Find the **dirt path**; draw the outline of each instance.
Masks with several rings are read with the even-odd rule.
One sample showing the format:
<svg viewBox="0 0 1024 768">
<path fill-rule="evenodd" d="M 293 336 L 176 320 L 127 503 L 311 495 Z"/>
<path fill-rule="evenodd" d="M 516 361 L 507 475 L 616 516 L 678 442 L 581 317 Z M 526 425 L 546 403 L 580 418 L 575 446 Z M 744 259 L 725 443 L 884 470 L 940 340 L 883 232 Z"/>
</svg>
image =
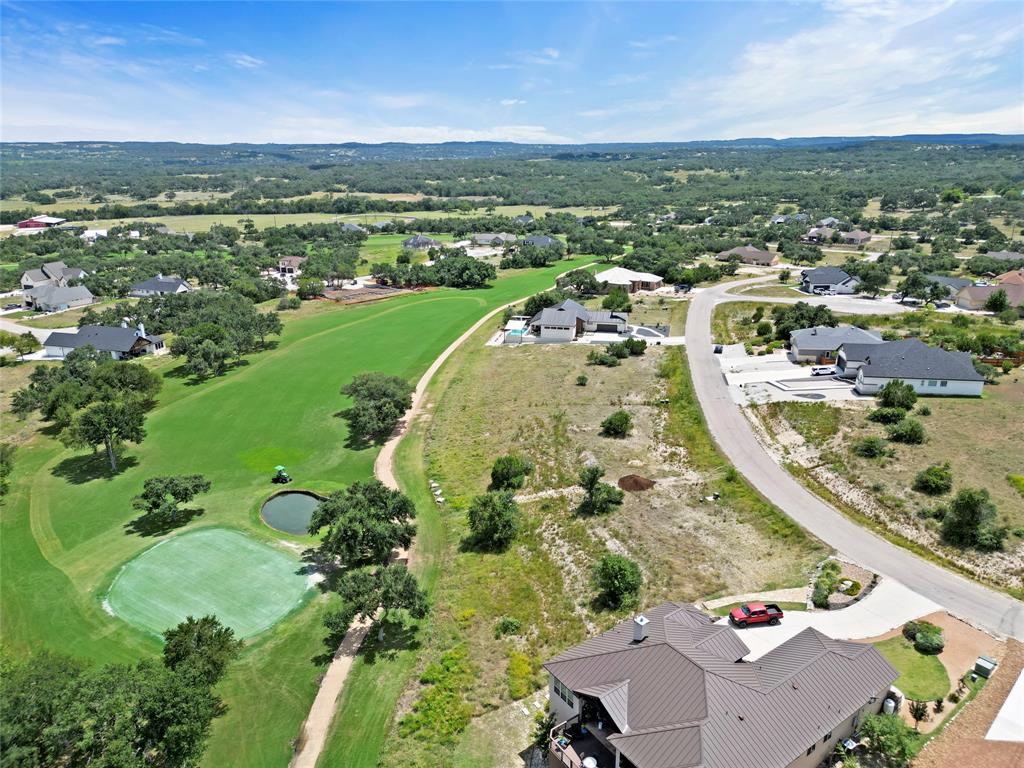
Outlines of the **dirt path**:
<svg viewBox="0 0 1024 768">
<path fill-rule="evenodd" d="M 359 648 L 369 629 L 371 622 L 354 622 L 345 635 L 328 668 L 300 733 L 298 748 L 290 764 L 290 768 L 315 768 L 325 745 L 340 693 Z M 498 307 L 482 317 L 447 347 L 433 362 L 418 381 L 414 391 L 412 404 L 395 432 L 381 448 L 374 465 L 374 476 L 389 488 L 400 490 L 394 471 L 394 456 L 396 448 L 424 407 L 427 387 L 436 373 L 455 351 L 483 325 L 508 307 L 526 300 L 526 296 Z M 393 559 L 411 562 L 411 551 L 396 551 Z"/>
</svg>

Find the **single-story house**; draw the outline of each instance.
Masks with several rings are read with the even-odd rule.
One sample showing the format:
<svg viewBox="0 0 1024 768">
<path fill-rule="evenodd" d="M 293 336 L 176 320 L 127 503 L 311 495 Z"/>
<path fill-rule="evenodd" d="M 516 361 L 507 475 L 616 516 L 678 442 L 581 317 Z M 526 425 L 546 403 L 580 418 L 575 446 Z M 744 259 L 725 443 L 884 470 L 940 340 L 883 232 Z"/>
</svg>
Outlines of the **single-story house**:
<svg viewBox="0 0 1024 768">
<path fill-rule="evenodd" d="M 829 290 L 839 294 L 855 294 L 860 283 L 858 278 L 850 275 L 838 267 L 827 266 L 804 270 L 801 274 L 801 287 L 805 292 L 812 293 L 819 289 Z"/>
<path fill-rule="evenodd" d="M 973 285 L 972 280 L 935 274 L 929 274 L 925 276 L 929 282 L 945 286 L 949 295 L 954 296 L 961 290 L 966 287 Z"/>
<path fill-rule="evenodd" d="M 809 215 L 805 213 L 797 213 L 793 214 L 777 215 L 772 217 L 770 221 L 771 224 L 787 224 L 793 222 L 800 223 L 809 221 Z"/>
<path fill-rule="evenodd" d="M 402 248 L 411 249 L 423 250 L 440 246 L 441 242 L 422 234 L 417 234 L 402 241 Z"/>
<path fill-rule="evenodd" d="M 656 221 L 659 223 L 665 223 L 676 220 L 676 215 L 673 211 L 665 214 L 657 216 Z"/>
<path fill-rule="evenodd" d="M 819 243 L 830 242 L 836 230 L 829 227 L 813 227 L 804 235 L 804 240 L 807 242 Z"/>
<path fill-rule="evenodd" d="M 379 231 L 389 229 L 395 227 L 395 222 L 388 220 L 384 221 L 378 221 L 371 224 L 370 223 L 370 227 L 374 229 Z"/>
<path fill-rule="evenodd" d="M 961 289 L 956 295 L 956 303 L 958 307 L 970 310 L 983 310 L 990 296 L 1000 290 L 1006 294 L 1010 308 L 1019 308 L 1024 302 L 1024 284 L 1005 283 L 997 285 L 977 286 L 973 285 Z"/>
<path fill-rule="evenodd" d="M 515 216 L 512 220 L 515 224 L 524 225 L 528 225 L 534 223 L 534 216 L 527 214 Z"/>
<path fill-rule="evenodd" d="M 817 326 L 792 331 L 790 335 L 790 346 L 794 358 L 799 361 L 820 361 L 826 359 L 834 359 L 836 351 L 845 344 L 858 344 L 869 345 L 883 343 L 880 335 L 873 331 L 865 330 L 852 326 L 841 326 L 835 327 Z"/>
<path fill-rule="evenodd" d="M 37 269 L 26 270 L 21 277 L 20 282 L 23 290 L 27 290 L 44 285 L 51 285 L 66 286 L 70 280 L 81 280 L 89 274 L 81 268 L 69 267 L 62 261 L 47 262 Z"/>
<path fill-rule="evenodd" d="M 779 261 L 778 255 L 766 250 L 759 249 L 750 244 L 734 248 L 720 252 L 716 255 L 717 260 L 722 261 L 728 261 L 736 257 L 745 264 L 763 266 L 771 266 L 777 264 Z"/>
<path fill-rule="evenodd" d="M 550 236 L 542 235 L 535 235 L 524 239 L 523 244 L 541 248 L 555 245 L 558 241 Z"/>
<path fill-rule="evenodd" d="M 817 221 L 816 224 L 817 227 L 835 228 L 842 222 L 840 220 L 834 217 L 830 216 Z"/>
<path fill-rule="evenodd" d="M 568 299 L 554 306 L 546 308 L 532 317 L 528 323 L 531 333 L 536 335 L 543 341 L 572 341 L 584 332 L 594 332 L 622 334 L 628 331 L 628 313 L 612 312 L 606 310 L 596 311 L 589 310 L 576 302 Z"/>
<path fill-rule="evenodd" d="M 997 275 L 995 281 L 1001 285 L 1024 285 L 1024 269 L 1019 269 Z"/>
<path fill-rule="evenodd" d="M 598 765 L 637 768 L 813 768 L 832 755 L 837 744 L 855 733 L 865 716 L 880 712 L 899 674 L 872 644 L 834 640 L 814 628 L 806 628 L 754 662 L 742 660 L 750 652 L 740 635 L 723 621 L 715 623 L 693 606 L 668 602 L 569 649 L 543 664 L 549 675 L 549 707 L 556 723 L 549 742 L 549 762 L 551 766 L 582 765 L 582 751 Z"/>
<path fill-rule="evenodd" d="M 872 346 L 865 354 L 862 350 L 840 350 L 840 358 L 848 360 L 861 355 L 863 360 L 856 372 L 854 389 L 861 394 L 875 394 L 890 381 L 900 380 L 912 386 L 919 395 L 954 396 L 981 396 L 985 378 L 975 370 L 970 353 L 949 351 L 927 345 L 918 339 L 905 339 Z"/>
<path fill-rule="evenodd" d="M 154 277 L 132 285 L 129 295 L 135 297 L 161 296 L 188 292 L 192 290 L 192 286 L 186 281 L 179 277 L 158 274 Z"/>
<path fill-rule="evenodd" d="M 607 288 L 612 287 L 622 287 L 629 293 L 634 293 L 639 290 L 655 290 L 663 286 L 664 281 L 662 277 L 652 273 L 638 272 L 620 267 L 615 267 L 594 275 L 597 282 Z"/>
<path fill-rule="evenodd" d="M 108 229 L 86 229 L 79 236 L 82 240 L 88 243 L 93 243 L 100 238 L 104 238 L 108 236 Z"/>
<path fill-rule="evenodd" d="M 503 233 L 485 233 L 475 234 L 471 236 L 471 240 L 474 245 L 481 246 L 488 246 L 501 247 L 508 243 L 512 243 L 516 242 L 518 238 L 513 234 L 501 232 Z"/>
<path fill-rule="evenodd" d="M 45 356 L 63 359 L 69 351 L 89 345 L 100 352 L 107 352 L 115 359 L 126 359 L 148 354 L 162 354 L 166 352 L 163 336 L 150 336 L 146 334 L 144 325 L 140 323 L 137 328 L 130 328 L 125 324 L 119 327 L 87 325 L 79 328 L 77 332 L 55 332 L 50 334 L 44 342 Z"/>
<path fill-rule="evenodd" d="M 69 287 L 52 284 L 43 284 L 23 292 L 25 307 L 48 312 L 89 305 L 95 301 L 94 295 L 84 286 Z"/>
<path fill-rule="evenodd" d="M 863 245 L 871 241 L 871 234 L 862 230 L 854 230 L 852 231 L 839 233 L 843 243 L 853 245 Z"/>
<path fill-rule="evenodd" d="M 366 231 L 363 227 L 353 223 L 344 223 L 341 227 L 342 231 L 351 232 L 357 232 L 366 233 Z"/>
<path fill-rule="evenodd" d="M 282 275 L 296 275 L 300 274 L 302 265 L 304 264 L 308 257 L 302 256 L 288 256 L 279 258 L 278 267 L 278 272 Z"/>
<path fill-rule="evenodd" d="M 997 251 L 995 252 L 989 252 L 983 255 L 997 260 L 1006 261 L 1024 261 L 1024 254 L 1018 252 L 1006 251 Z"/>
<path fill-rule="evenodd" d="M 62 218 L 44 215 L 39 215 L 28 219 L 17 222 L 17 228 L 22 229 L 33 229 L 50 228 L 64 223 L 68 220 Z"/>
</svg>

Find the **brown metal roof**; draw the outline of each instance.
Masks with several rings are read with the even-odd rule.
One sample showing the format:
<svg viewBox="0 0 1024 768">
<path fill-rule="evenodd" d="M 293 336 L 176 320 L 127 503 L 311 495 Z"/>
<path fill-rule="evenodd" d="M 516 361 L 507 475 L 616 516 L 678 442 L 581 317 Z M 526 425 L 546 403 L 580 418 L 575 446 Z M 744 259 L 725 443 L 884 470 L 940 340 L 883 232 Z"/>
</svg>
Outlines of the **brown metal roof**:
<svg viewBox="0 0 1024 768">
<path fill-rule="evenodd" d="M 608 738 L 637 768 L 766 768 L 786 766 L 846 720 L 896 679 L 897 673 L 873 646 L 833 640 L 810 627 L 751 664 L 738 659 L 750 652 L 735 631 L 726 624 L 716 623 L 692 606 L 667 603 L 648 612 L 647 638 L 638 643 L 633 641 L 633 620 L 625 620 L 610 630 L 570 649 L 544 665 L 551 674 L 574 692 L 599 699 L 620 732 Z"/>
</svg>

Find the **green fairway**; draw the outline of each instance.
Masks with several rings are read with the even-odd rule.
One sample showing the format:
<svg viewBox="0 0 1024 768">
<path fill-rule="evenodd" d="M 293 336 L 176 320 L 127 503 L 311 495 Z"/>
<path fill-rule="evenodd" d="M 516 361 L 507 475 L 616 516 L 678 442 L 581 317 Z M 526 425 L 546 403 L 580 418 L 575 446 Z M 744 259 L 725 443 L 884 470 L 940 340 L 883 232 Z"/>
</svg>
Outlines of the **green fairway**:
<svg viewBox="0 0 1024 768">
<path fill-rule="evenodd" d="M 285 319 L 285 329 L 274 350 L 255 355 L 220 378 L 197 385 L 173 373 L 177 361 L 167 357 L 146 361 L 164 375 L 164 387 L 146 421 L 146 441 L 126 448 L 121 473 L 111 475 L 102 457 L 66 449 L 49 433 L 41 433 L 19 450 L 0 522 L 0 639 L 10 652 L 21 655 L 47 647 L 97 662 L 127 662 L 158 652 L 160 643 L 153 635 L 105 613 L 101 602 L 123 565 L 159 541 L 126 532 L 136 514 L 130 503 L 149 476 L 201 472 L 212 482 L 212 490 L 195 501 L 204 511 L 191 525 L 236 528 L 265 541 L 310 542 L 269 529 L 259 518 L 259 507 L 272 492 L 273 466 L 283 463 L 302 488 L 326 493 L 371 476 L 376 449 L 348 445 L 346 423 L 336 415 L 350 403 L 338 390 L 357 373 L 375 369 L 415 381 L 439 353 L 487 310 L 551 286 L 556 275 L 592 260 L 584 257 L 542 269 L 506 272 L 491 288 L 467 291 L 437 290 L 408 294 L 374 304 L 330 307 Z M 317 679 L 329 657 L 319 620 L 327 601 L 320 594 L 251 641 L 221 687 L 230 713 L 215 722 L 205 765 L 284 766 L 316 689 Z"/>
<path fill-rule="evenodd" d="M 115 615 L 136 626 L 158 635 L 190 616 L 215 615 L 241 638 L 248 638 L 270 627 L 295 608 L 311 585 L 300 561 L 296 558 L 236 531 L 208 527 L 166 540 L 130 560 L 116 577 L 105 602 Z"/>
</svg>

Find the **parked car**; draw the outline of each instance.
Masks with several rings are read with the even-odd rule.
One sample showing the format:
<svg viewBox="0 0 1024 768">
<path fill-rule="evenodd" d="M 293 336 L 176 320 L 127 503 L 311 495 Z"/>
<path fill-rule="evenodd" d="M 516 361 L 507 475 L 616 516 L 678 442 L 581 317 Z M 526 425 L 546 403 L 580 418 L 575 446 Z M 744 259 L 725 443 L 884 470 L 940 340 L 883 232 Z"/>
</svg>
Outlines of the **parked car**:
<svg viewBox="0 0 1024 768">
<path fill-rule="evenodd" d="M 825 375 L 830 376 L 836 374 L 838 369 L 833 365 L 824 365 L 820 366 L 812 366 L 811 371 L 811 376 L 820 376 Z"/>
<path fill-rule="evenodd" d="M 716 354 L 722 354 L 723 350 L 723 345 L 719 344 L 716 344 L 713 349 L 713 353 Z"/>
<path fill-rule="evenodd" d="M 750 624 L 766 623 L 772 626 L 778 625 L 784 614 L 777 604 L 768 604 L 753 602 L 731 609 L 728 620 L 740 628 L 744 628 Z"/>
<path fill-rule="evenodd" d="M 835 291 L 829 289 L 823 288 L 818 288 L 814 290 L 815 294 L 822 296 L 834 296 L 836 295 Z"/>
<path fill-rule="evenodd" d="M 12 303 L 3 306 L 3 310 L 6 311 L 20 309 L 22 305 L 18 303 Z"/>
</svg>

